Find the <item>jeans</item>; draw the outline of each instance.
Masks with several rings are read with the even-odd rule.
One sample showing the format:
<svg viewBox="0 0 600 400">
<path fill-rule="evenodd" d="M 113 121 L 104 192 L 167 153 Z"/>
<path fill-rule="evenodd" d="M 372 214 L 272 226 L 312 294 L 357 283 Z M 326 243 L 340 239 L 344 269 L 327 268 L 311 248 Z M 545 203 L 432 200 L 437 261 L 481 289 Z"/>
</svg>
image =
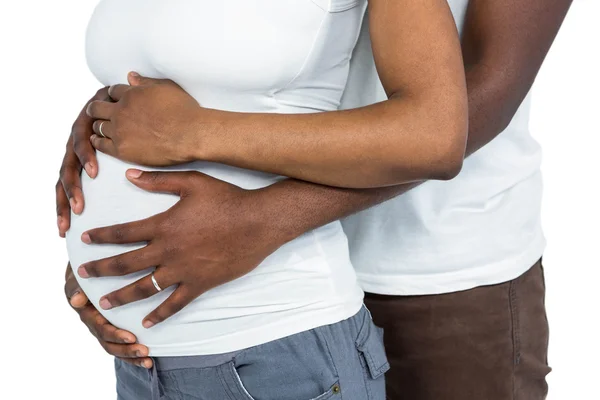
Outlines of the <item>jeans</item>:
<svg viewBox="0 0 600 400">
<path fill-rule="evenodd" d="M 115 359 L 118 400 L 147 400 L 151 399 L 182 400 L 385 400 L 385 385 L 384 374 L 389 368 L 383 345 L 383 331 L 374 325 L 368 311 L 363 307 L 356 315 L 344 321 L 303 332 L 277 340 L 232 353 L 215 355 L 179 357 L 155 357 L 155 367 L 150 371 Z"/>
</svg>

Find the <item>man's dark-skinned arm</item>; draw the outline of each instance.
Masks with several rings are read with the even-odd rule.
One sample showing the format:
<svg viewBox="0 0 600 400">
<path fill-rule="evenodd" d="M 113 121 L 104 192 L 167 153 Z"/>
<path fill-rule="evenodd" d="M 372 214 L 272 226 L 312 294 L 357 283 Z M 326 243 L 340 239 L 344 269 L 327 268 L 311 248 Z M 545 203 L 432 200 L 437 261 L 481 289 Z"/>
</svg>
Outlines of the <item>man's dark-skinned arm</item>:
<svg viewBox="0 0 600 400">
<path fill-rule="evenodd" d="M 466 154 L 471 154 L 494 139 L 508 124 L 532 85 L 533 81 L 570 5 L 572 0 L 472 0 L 469 7 L 463 43 L 469 93 L 470 121 L 470 132 Z M 416 186 L 412 184 L 378 189 L 360 190 L 335 188 L 289 179 L 262 190 L 265 194 L 263 201 L 258 203 L 269 217 L 260 220 L 269 226 L 265 234 L 284 242 L 290 240 L 307 231 L 374 205 L 398 195 Z M 151 360 L 131 358 L 130 362 L 139 364 Z M 86 300 L 84 293 L 79 293 L 79 303 L 84 304 Z M 59 212 L 66 213 L 67 203 L 59 207 Z M 69 291 L 71 295 L 80 290 L 73 286 Z M 264 241 L 258 240 L 256 246 L 264 246 Z M 124 333 L 117 341 L 123 340 Z M 124 349 L 133 346 L 125 345 Z"/>
<path fill-rule="evenodd" d="M 471 0 L 468 8 L 462 43 L 468 91 L 469 110 L 469 133 L 465 155 L 470 155 L 489 143 L 507 127 L 530 89 L 573 0 Z M 302 233 L 368 208 L 397 196 L 419 185 L 415 183 L 375 189 L 361 190 L 334 188 L 290 179 L 269 187 L 272 196 L 265 196 L 271 211 L 280 217 L 277 225 L 292 238 Z"/>
<path fill-rule="evenodd" d="M 164 321 L 208 290 L 247 274 L 284 243 L 305 232 L 408 190 L 410 186 L 392 188 L 382 191 L 356 191 L 332 188 L 291 180 L 256 190 L 246 190 L 197 172 L 147 172 L 129 169 L 127 176 L 130 182 L 144 190 L 180 195 L 180 202 L 167 211 L 144 220 L 90 230 L 82 234 L 82 241 L 89 244 L 149 242 L 145 248 L 104 259 L 88 262 L 78 267 L 79 277 L 86 278 L 125 275 L 145 269 L 149 259 L 155 265 L 170 265 L 155 271 L 154 277 L 165 286 L 178 285 L 174 293 L 142 321 L 147 329 Z M 517 89 L 521 96 L 513 96 L 512 110 L 516 110 L 531 85 L 535 73 L 530 73 L 531 81 L 523 82 L 518 69 L 539 68 L 543 59 L 541 55 L 533 67 L 528 47 L 546 45 L 546 53 L 563 17 L 549 20 L 542 31 L 535 28 L 529 33 L 516 28 L 515 20 L 519 22 L 518 27 L 527 27 L 531 15 L 536 15 L 539 28 L 539 10 L 533 7 L 528 15 L 518 8 L 495 0 L 496 7 L 491 6 L 492 1 L 477 0 L 470 11 L 471 24 L 482 30 L 495 29 L 480 36 L 488 42 L 482 45 L 482 38 L 468 35 L 465 39 L 466 46 L 481 45 L 475 51 L 471 48 L 469 72 L 485 89 L 474 91 L 489 95 L 474 97 L 483 115 L 490 113 L 506 101 L 503 94 Z M 129 286 L 107 294 L 100 299 L 100 306 L 106 310 L 156 295 L 156 291 L 148 275 Z M 475 135 L 479 140 L 471 141 L 472 152 L 482 142 L 492 140 L 503 128 L 501 122 L 490 128 L 486 117 L 476 118 Z M 172 83 L 157 83 L 168 89 L 183 92 Z M 535 35 L 535 41 L 523 41 L 519 34 L 531 39 Z M 495 119 L 501 121 L 507 116 L 497 113 Z M 564 5 L 562 17 L 569 4 L 553 0 Z M 555 13 L 545 13 L 546 17 L 554 17 Z M 250 235 L 254 239 L 249 242 L 245 239 Z M 202 268 L 196 267 L 200 258 Z"/>
</svg>

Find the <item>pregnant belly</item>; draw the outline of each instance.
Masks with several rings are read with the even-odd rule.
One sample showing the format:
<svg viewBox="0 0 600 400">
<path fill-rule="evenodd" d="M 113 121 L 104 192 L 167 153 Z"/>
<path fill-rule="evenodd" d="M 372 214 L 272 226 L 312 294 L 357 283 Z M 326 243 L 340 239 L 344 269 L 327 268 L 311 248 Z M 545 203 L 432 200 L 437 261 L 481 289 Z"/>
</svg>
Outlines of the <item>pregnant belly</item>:
<svg viewBox="0 0 600 400">
<path fill-rule="evenodd" d="M 202 340 L 202 335 L 227 335 L 240 329 L 239 323 L 231 323 L 237 318 L 241 320 L 246 316 L 301 308 L 307 304 L 314 304 L 331 298 L 332 272 L 328 258 L 323 255 L 322 244 L 315 244 L 315 233 L 309 233 L 281 248 L 251 273 L 239 279 L 209 291 L 166 322 L 148 330 L 141 326 L 142 319 L 167 298 L 173 289 L 168 289 L 148 299 L 106 311 L 100 309 L 98 305 L 100 297 L 135 281 L 151 272 L 152 266 L 141 272 L 123 277 L 113 277 L 82 279 L 75 273 L 81 287 L 92 303 L 116 326 L 132 331 L 142 343 L 152 346 L 169 345 L 162 341 L 187 340 L 184 331 L 192 328 L 192 324 L 202 322 L 206 325 L 194 332 L 195 339 Z M 68 254 L 74 271 L 83 263 L 112 256 L 143 247 L 143 243 L 127 245 L 87 245 L 80 240 L 81 234 L 89 229 L 143 219 L 164 211 L 174 205 L 180 199 L 173 195 L 147 192 L 130 183 L 125 176 L 126 170 L 135 166 L 98 153 L 99 175 L 93 180 L 83 173 L 82 184 L 85 200 L 85 209 L 81 215 L 72 215 L 71 227 L 67 235 Z M 163 170 L 197 170 L 246 188 L 257 188 L 270 185 L 281 177 L 208 163 L 193 163 Z M 334 223 L 320 229 L 319 237 L 325 239 L 332 254 L 343 255 L 336 260 L 348 273 L 352 273 L 348 259 L 345 237 L 338 223 Z"/>
</svg>

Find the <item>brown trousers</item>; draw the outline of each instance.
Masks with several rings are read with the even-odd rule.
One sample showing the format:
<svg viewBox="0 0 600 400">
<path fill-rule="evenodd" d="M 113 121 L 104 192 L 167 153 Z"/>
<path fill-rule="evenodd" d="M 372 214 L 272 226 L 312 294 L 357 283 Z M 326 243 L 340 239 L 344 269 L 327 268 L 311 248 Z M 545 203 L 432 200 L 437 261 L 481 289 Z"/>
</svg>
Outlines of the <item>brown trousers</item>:
<svg viewBox="0 0 600 400">
<path fill-rule="evenodd" d="M 384 329 L 384 338 L 391 369 L 386 375 L 388 400 L 541 400 L 546 398 L 548 388 L 545 378 L 550 371 L 547 363 L 548 327 L 544 303 L 545 291 L 543 268 L 540 260 L 527 272 L 516 279 L 502 284 L 481 287 L 454 293 L 426 296 L 388 296 L 367 294 L 365 302 L 372 314 L 375 323 Z"/>
</svg>

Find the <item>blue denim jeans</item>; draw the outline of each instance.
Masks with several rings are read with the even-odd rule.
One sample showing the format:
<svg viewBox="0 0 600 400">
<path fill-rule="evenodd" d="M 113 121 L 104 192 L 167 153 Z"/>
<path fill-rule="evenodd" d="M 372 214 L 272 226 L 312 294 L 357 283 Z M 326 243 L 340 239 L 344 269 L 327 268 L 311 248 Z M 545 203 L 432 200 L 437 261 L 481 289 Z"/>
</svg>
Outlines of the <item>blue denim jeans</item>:
<svg viewBox="0 0 600 400">
<path fill-rule="evenodd" d="M 152 399 L 179 400 L 385 400 L 385 387 L 384 374 L 389 368 L 383 344 L 383 331 L 374 325 L 367 309 L 363 307 L 355 316 L 335 324 L 324 326 L 260 345 L 232 353 L 206 356 L 170 357 L 155 357 L 155 367 L 150 371 L 115 359 L 118 400 L 148 400 Z"/>
</svg>

